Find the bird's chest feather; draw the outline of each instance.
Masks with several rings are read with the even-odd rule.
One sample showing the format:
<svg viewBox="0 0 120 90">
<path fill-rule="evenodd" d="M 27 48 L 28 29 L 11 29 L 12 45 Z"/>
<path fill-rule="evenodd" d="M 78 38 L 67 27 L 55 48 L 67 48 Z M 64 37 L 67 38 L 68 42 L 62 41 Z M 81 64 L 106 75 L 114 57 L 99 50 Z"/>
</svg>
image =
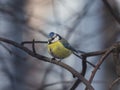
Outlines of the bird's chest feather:
<svg viewBox="0 0 120 90">
<path fill-rule="evenodd" d="M 56 42 L 55 42 L 51 44 L 48 45 L 48 52 L 55 57 L 61 59 L 68 57 L 71 53 L 71 50 L 68 49 L 64 47 L 62 43 L 58 41 Z"/>
</svg>

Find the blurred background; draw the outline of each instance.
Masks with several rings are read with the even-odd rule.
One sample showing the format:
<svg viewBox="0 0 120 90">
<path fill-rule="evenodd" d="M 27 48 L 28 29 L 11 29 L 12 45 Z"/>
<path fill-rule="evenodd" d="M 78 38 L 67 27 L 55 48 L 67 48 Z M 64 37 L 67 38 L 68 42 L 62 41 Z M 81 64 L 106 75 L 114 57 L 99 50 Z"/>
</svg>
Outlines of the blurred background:
<svg viewBox="0 0 120 90">
<path fill-rule="evenodd" d="M 111 46 L 115 42 L 120 40 L 120 26 L 113 16 L 107 8 L 106 4 L 101 0 L 0 0 L 0 36 L 20 43 L 23 41 L 31 41 L 34 39 L 36 40 L 47 41 L 49 32 L 54 32 L 58 33 L 66 39 L 68 40 L 71 45 L 77 49 L 87 52 L 91 52 L 95 51 L 102 50 Z M 76 79 L 72 77 L 71 73 L 58 66 L 38 60 L 30 56 L 24 52 L 10 45 L 0 42 L 0 90 L 68 90 L 72 85 Z M 116 72 L 115 71 L 115 67 L 112 55 L 110 55 L 105 61 L 97 72 L 93 81 L 92 84 L 95 90 L 107 90 L 111 82 L 117 78 Z M 72 55 L 71 56 L 63 60 L 63 62 L 71 66 L 80 73 L 81 71 L 81 62 L 76 56 Z M 108 0 L 108 1 L 116 15 L 120 18 L 120 0 Z M 36 44 L 36 49 L 39 54 L 49 57 L 52 57 L 48 54 L 46 44 Z M 88 65 L 87 72 L 85 76 L 88 80 L 93 69 L 94 68 Z M 96 57 L 88 58 L 89 61 L 96 64 L 100 57 Z M 85 86 L 81 83 L 76 90 L 84 90 Z M 120 86 L 117 84 L 112 90 L 119 90 Z M 24 45 L 30 49 L 32 49 L 30 45 Z"/>
</svg>

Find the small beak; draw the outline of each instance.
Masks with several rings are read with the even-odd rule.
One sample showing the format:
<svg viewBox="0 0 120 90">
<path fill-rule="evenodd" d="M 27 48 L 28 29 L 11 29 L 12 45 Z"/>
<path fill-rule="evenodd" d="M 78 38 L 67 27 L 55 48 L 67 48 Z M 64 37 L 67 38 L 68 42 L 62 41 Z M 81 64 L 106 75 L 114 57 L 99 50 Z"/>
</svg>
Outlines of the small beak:
<svg viewBox="0 0 120 90">
<path fill-rule="evenodd" d="M 53 38 L 48 38 L 48 43 L 51 43 L 52 39 Z"/>
</svg>

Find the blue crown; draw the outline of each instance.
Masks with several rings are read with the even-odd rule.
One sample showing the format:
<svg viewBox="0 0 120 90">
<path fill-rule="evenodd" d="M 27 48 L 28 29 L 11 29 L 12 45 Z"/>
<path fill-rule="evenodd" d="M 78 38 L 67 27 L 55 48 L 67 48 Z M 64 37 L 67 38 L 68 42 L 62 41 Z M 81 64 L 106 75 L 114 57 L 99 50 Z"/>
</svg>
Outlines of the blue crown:
<svg viewBox="0 0 120 90">
<path fill-rule="evenodd" d="M 50 32 L 49 35 L 50 38 L 54 36 L 55 33 L 54 32 Z"/>
</svg>

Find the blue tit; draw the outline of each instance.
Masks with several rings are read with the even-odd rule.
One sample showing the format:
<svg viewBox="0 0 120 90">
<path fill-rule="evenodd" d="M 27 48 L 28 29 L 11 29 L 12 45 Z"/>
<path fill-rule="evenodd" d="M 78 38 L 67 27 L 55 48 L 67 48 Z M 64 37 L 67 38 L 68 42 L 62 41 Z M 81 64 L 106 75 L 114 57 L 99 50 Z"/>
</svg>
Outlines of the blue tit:
<svg viewBox="0 0 120 90">
<path fill-rule="evenodd" d="M 79 54 L 81 53 L 85 53 L 85 52 L 78 50 L 74 49 L 67 41 L 68 40 L 66 40 L 58 34 L 53 32 L 52 31 L 49 35 L 48 44 L 47 48 L 48 46 L 48 52 L 55 58 L 60 59 L 60 61 L 65 58 L 66 58 L 72 54 L 72 53 L 79 58 L 83 59 L 82 58 Z M 87 63 L 94 67 L 96 66 L 91 63 L 92 62 L 87 61 L 86 60 Z"/>
<path fill-rule="evenodd" d="M 52 31 L 49 35 L 48 44 L 48 52 L 55 58 L 62 59 L 66 58 L 72 54 L 74 52 L 78 52 L 66 41 L 68 40 L 66 40 L 58 34 L 53 32 Z"/>
</svg>

